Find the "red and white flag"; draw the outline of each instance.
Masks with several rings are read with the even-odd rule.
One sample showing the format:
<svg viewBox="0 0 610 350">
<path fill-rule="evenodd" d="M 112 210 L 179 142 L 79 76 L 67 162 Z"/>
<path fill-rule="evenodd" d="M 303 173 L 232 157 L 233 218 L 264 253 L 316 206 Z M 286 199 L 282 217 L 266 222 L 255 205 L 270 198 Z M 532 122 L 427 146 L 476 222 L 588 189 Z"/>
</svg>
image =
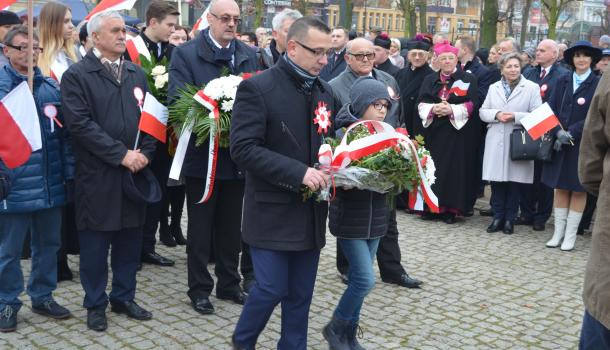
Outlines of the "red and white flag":
<svg viewBox="0 0 610 350">
<path fill-rule="evenodd" d="M 168 113 L 168 109 L 162 104 L 151 94 L 147 91 L 142 110 L 138 129 L 152 136 L 161 142 L 166 143 Z"/>
<path fill-rule="evenodd" d="M 0 102 L 0 138 L 0 157 L 8 168 L 15 168 L 20 166 L 27 162 L 32 152 L 36 151 L 42 148 L 41 132 L 39 119 L 34 99 L 26 81 L 22 83 L 6 95 Z"/>
<path fill-rule="evenodd" d="M 467 83 L 461 80 L 457 80 L 459 81 L 455 81 L 449 91 L 449 93 L 453 93 L 458 96 L 462 97 L 467 95 L 468 89 L 471 83 Z"/>
<path fill-rule="evenodd" d="M 8 7 L 16 2 L 16 0 L 0 0 L 0 10 L 6 10 Z"/>
<path fill-rule="evenodd" d="M 61 63 L 56 60 L 52 63 L 52 64 L 50 68 L 50 77 L 57 81 L 59 84 L 61 81 L 61 79 L 63 75 L 68 68 L 68 66 Z"/>
<path fill-rule="evenodd" d="M 209 13 L 209 6 L 208 6 L 201 16 L 196 22 L 193 27 L 193 32 L 198 31 L 200 31 L 206 29 L 209 25 L 207 18 L 207 14 Z"/>
<path fill-rule="evenodd" d="M 558 119 L 549 105 L 546 102 L 534 110 L 528 115 L 521 119 L 521 123 L 527 131 L 534 141 L 539 138 L 547 132 L 560 124 Z"/>
<path fill-rule="evenodd" d="M 126 42 L 126 49 L 133 63 L 138 64 L 136 65 L 141 65 L 140 58 L 140 54 L 146 57 L 150 62 L 151 58 L 151 55 L 145 43 L 143 38 L 139 35 L 132 38 L 128 38 Z"/>
<path fill-rule="evenodd" d="M 136 1 L 137 0 L 102 0 L 85 18 L 85 20 L 89 20 L 94 15 L 102 12 L 111 11 L 128 10 L 132 9 Z"/>
</svg>

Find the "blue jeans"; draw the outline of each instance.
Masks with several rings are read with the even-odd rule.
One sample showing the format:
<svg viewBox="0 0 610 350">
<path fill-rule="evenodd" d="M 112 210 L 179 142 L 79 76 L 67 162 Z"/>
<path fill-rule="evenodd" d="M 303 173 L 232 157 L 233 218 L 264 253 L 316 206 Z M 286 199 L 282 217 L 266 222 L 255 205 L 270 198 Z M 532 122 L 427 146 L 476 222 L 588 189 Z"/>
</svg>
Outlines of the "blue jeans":
<svg viewBox="0 0 610 350">
<path fill-rule="evenodd" d="M 374 287 L 375 283 L 375 275 L 373 269 L 373 264 L 380 239 L 339 239 L 338 241 L 344 254 L 349 262 L 348 279 L 348 286 L 341 298 L 334 313 L 335 317 L 354 323 L 358 323 L 361 308 L 365 298 Z"/>
<path fill-rule="evenodd" d="M 277 345 L 277 350 L 307 350 L 307 335 L 309 312 L 318 266 L 320 251 L 315 249 L 304 251 L 278 251 L 259 248 L 250 246 L 250 252 L 252 259 L 256 281 L 249 294 L 234 332 L 234 341 L 242 347 L 248 350 L 254 349 L 259 335 L 265 327 L 276 305 L 281 304 L 281 332 L 280 339 Z"/>
<path fill-rule="evenodd" d="M 50 208 L 29 213 L 7 214 L 0 214 L 0 310 L 7 304 L 19 309 L 23 303 L 17 298 L 24 289 L 24 279 L 20 264 L 20 260 L 26 234 L 30 229 L 31 235 L 31 251 L 32 257 L 31 272 L 27 287 L 27 293 L 31 298 L 32 304 L 38 305 L 52 298 L 52 292 L 56 289 L 57 273 L 57 252 L 60 246 L 60 233 L 62 212 L 61 208 Z"/>
<path fill-rule="evenodd" d="M 580 350 L 610 349 L 610 330 L 607 328 L 600 322 L 590 315 L 588 311 L 585 310 L 582 327 L 579 345 Z"/>
</svg>

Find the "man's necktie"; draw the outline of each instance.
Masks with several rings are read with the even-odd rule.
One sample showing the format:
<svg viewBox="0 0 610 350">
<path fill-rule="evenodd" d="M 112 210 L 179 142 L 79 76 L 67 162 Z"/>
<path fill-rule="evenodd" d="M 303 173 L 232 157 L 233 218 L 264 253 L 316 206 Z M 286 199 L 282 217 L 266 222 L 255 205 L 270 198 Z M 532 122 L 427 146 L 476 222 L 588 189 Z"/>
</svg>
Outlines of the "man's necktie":
<svg viewBox="0 0 610 350">
<path fill-rule="evenodd" d="M 542 69 L 540 76 L 541 81 L 542 80 L 542 78 L 543 80 L 546 75 L 546 69 Z"/>
</svg>

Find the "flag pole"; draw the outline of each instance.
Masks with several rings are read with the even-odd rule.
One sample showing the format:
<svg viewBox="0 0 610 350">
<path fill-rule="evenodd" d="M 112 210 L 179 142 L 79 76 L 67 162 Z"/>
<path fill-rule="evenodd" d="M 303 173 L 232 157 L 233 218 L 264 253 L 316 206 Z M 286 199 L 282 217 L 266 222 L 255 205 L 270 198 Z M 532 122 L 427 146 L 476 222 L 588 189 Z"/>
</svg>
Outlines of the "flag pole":
<svg viewBox="0 0 610 350">
<path fill-rule="evenodd" d="M 27 12 L 28 20 L 27 18 L 28 36 L 29 49 L 28 52 L 28 85 L 33 93 L 33 73 L 34 73 L 33 54 L 34 40 L 33 33 L 34 29 L 33 14 L 33 0 L 27 0 Z"/>
</svg>

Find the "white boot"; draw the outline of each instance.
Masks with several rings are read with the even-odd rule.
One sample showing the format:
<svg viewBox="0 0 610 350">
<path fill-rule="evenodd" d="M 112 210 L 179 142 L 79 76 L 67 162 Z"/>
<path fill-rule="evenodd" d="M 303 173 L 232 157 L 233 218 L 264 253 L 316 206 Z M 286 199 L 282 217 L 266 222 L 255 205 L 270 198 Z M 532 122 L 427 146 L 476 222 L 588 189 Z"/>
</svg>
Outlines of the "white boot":
<svg viewBox="0 0 610 350">
<path fill-rule="evenodd" d="M 569 251 L 573 249 L 576 240 L 578 227 L 580 223 L 582 216 L 582 212 L 578 212 L 570 210 L 566 222 L 566 231 L 564 240 L 561 246 L 561 250 L 565 251 Z"/>
<path fill-rule="evenodd" d="M 560 245 L 565 233 L 566 224 L 566 220 L 568 215 L 568 208 L 554 208 L 554 233 L 551 239 L 545 245 L 550 248 L 555 248 Z"/>
</svg>

